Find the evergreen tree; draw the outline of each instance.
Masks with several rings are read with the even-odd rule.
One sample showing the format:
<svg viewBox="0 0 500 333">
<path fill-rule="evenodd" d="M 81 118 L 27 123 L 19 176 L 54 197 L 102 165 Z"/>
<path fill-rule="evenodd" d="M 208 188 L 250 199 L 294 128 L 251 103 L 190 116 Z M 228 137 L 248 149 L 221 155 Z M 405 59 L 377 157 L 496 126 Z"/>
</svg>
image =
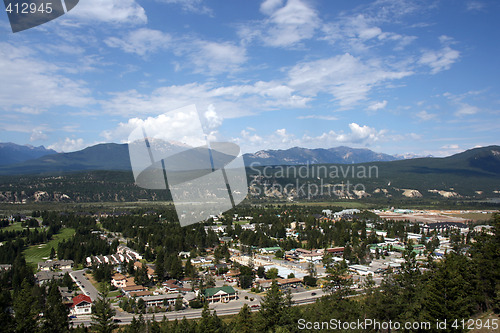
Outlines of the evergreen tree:
<svg viewBox="0 0 500 333">
<path fill-rule="evenodd" d="M 240 310 L 236 318 L 234 327 L 233 332 L 238 333 L 250 333 L 255 332 L 254 325 L 252 318 L 252 314 L 247 304 L 244 304 L 242 308 Z"/>
<path fill-rule="evenodd" d="M 281 318 L 284 313 L 286 305 L 286 297 L 280 289 L 276 281 L 273 281 L 270 288 L 267 292 L 266 296 L 261 300 L 261 308 L 259 312 L 259 319 L 257 322 L 259 326 L 259 331 L 266 332 L 272 330 L 280 324 Z"/>
<path fill-rule="evenodd" d="M 113 321 L 114 315 L 115 317 L 116 312 L 112 306 L 110 301 L 107 297 L 108 295 L 108 291 L 106 287 L 102 287 L 102 291 L 99 295 L 98 300 L 93 304 L 92 309 L 92 322 L 91 326 L 94 331 L 101 333 L 110 333 L 119 326 Z"/>
<path fill-rule="evenodd" d="M 197 326 L 197 332 L 202 333 L 216 333 L 220 332 L 224 329 L 224 325 L 220 318 L 217 315 L 215 311 L 212 315 L 206 302 L 202 311 L 201 318 Z"/>
<path fill-rule="evenodd" d="M 14 303 L 14 307 L 16 327 L 16 332 L 23 333 L 29 333 L 38 331 L 39 314 L 40 312 L 38 303 L 36 298 L 33 294 L 33 287 L 29 284 L 27 280 L 23 280 L 21 285 L 21 289 L 15 296 Z"/>
<path fill-rule="evenodd" d="M 336 299 L 341 299 L 349 295 L 351 287 L 353 283 L 352 278 L 348 273 L 347 269 L 347 265 L 344 260 L 343 262 L 334 264 L 329 266 L 326 271 L 328 275 L 327 274 L 327 282 L 324 286 L 324 290 L 332 295 L 334 295 Z"/>
<path fill-rule="evenodd" d="M 164 253 L 163 249 L 160 248 L 157 252 L 157 256 L 155 262 L 155 272 L 157 276 L 158 282 L 162 282 L 164 278 L 165 273 L 164 258 Z"/>
<path fill-rule="evenodd" d="M 452 253 L 446 255 L 444 261 L 439 263 L 431 272 L 427 274 L 429 278 L 424 285 L 425 290 L 424 299 L 422 303 L 425 318 L 433 321 L 437 319 L 443 321 L 452 322 L 456 319 L 466 319 L 470 316 L 473 304 L 471 294 L 472 287 L 469 281 L 472 277 L 468 273 L 468 259 L 460 255 Z M 456 328 L 448 327 L 448 332 L 456 332 L 461 331 Z"/>
<path fill-rule="evenodd" d="M 177 311 L 182 310 L 184 306 L 182 296 L 179 294 L 176 299 L 174 307 L 174 310 Z"/>
<path fill-rule="evenodd" d="M 2 326 L 2 330 L 6 332 L 14 332 L 14 319 L 10 313 L 10 308 L 12 303 L 12 299 L 9 290 L 3 288 L 7 287 L 0 282 L 0 322 Z"/>
<path fill-rule="evenodd" d="M 184 270 L 186 276 L 191 278 L 193 279 L 197 277 L 197 272 L 195 267 L 193 266 L 190 258 L 188 258 L 185 264 Z"/>
<path fill-rule="evenodd" d="M 62 298 L 56 283 L 52 282 L 49 287 L 46 304 L 44 308 L 44 314 L 42 324 L 42 332 L 46 332 L 48 333 L 53 332 L 55 333 L 68 332 L 69 328 L 68 308 L 62 303 Z"/>
</svg>

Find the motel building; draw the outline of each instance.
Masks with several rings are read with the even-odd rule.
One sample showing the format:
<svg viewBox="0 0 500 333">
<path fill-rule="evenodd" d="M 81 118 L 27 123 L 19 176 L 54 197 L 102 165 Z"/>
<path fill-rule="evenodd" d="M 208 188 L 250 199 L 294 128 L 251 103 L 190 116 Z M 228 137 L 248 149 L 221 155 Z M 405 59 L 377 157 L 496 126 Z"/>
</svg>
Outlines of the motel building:
<svg viewBox="0 0 500 333">
<path fill-rule="evenodd" d="M 205 292 L 205 297 L 208 302 L 209 303 L 213 303 L 217 302 L 228 303 L 229 301 L 237 299 L 237 295 L 236 292 L 233 287 L 229 286 L 221 286 L 223 287 L 210 288 L 206 289 Z"/>
</svg>

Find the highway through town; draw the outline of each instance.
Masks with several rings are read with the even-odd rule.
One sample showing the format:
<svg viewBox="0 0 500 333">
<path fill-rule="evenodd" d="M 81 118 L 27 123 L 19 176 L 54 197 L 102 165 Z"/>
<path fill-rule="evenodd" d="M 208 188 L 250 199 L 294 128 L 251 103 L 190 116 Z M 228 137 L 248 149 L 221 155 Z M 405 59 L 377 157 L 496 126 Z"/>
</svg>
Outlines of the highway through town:
<svg viewBox="0 0 500 333">
<path fill-rule="evenodd" d="M 249 298 L 253 297 L 254 301 L 246 300 L 241 295 L 246 293 L 240 291 L 238 300 L 231 301 L 228 303 L 214 303 L 210 304 L 210 310 L 215 310 L 218 316 L 234 315 L 239 313 L 240 309 L 245 303 L 250 306 L 251 311 L 258 311 L 260 308 L 260 296 L 253 294 L 248 294 Z M 184 317 L 187 319 L 194 319 L 201 318 L 202 309 L 186 309 L 186 310 L 167 312 L 162 312 L 154 314 L 148 314 L 143 315 L 145 320 L 153 318 L 154 315 L 156 321 L 161 321 L 164 315 L 169 321 L 177 319 L 181 321 Z M 293 293 L 294 305 L 301 305 L 313 303 L 325 293 L 320 289 L 317 290 L 313 290 L 301 292 Z M 139 316 L 124 312 L 120 309 L 116 308 L 117 312 L 115 318 L 118 324 L 123 325 L 130 324 L 134 316 L 137 318 Z M 91 316 L 79 316 L 78 318 L 72 319 L 72 325 L 77 326 L 81 325 L 88 326 L 91 324 Z"/>
</svg>

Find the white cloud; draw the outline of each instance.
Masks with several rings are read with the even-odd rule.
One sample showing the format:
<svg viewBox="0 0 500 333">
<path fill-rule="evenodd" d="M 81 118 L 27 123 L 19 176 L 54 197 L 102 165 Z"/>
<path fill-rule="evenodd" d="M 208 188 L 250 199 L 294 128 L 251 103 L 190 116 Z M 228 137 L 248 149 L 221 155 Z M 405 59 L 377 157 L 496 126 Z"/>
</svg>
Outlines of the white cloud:
<svg viewBox="0 0 500 333">
<path fill-rule="evenodd" d="M 167 33 L 157 30 L 146 28 L 140 28 L 140 29 L 132 31 L 122 38 L 115 37 L 111 37 L 105 40 L 106 45 L 110 47 L 119 48 L 128 53 L 134 53 L 140 56 L 145 56 L 163 50 L 169 50 L 175 55 L 183 59 L 188 59 L 189 65 L 183 66 L 178 63 L 178 68 L 187 67 L 197 73 L 216 74 L 238 71 L 241 65 L 247 61 L 246 49 L 242 46 L 239 46 L 229 42 L 217 42 L 209 41 L 188 37 L 174 37 Z"/>
<path fill-rule="evenodd" d="M 466 103 L 461 103 L 458 110 L 455 113 L 455 115 L 460 117 L 462 116 L 471 115 L 475 114 L 479 112 L 479 108 L 475 106 L 470 105 Z"/>
<path fill-rule="evenodd" d="M 481 11 L 486 7 L 484 3 L 483 2 L 475 1 L 469 1 L 466 6 L 466 9 L 469 11 Z"/>
<path fill-rule="evenodd" d="M 427 121 L 432 119 L 436 117 L 436 114 L 432 114 L 427 112 L 428 111 L 423 110 L 419 112 L 415 115 L 423 121 Z"/>
<path fill-rule="evenodd" d="M 268 17 L 262 21 L 254 22 L 242 26 L 239 32 L 244 40 L 250 40 L 258 38 L 266 45 L 274 47 L 290 47 L 298 45 L 301 41 L 312 38 L 315 32 L 320 26 L 320 20 L 316 11 L 306 0 L 287 0 L 283 6 L 283 1 L 267 0 L 262 3 L 260 8 L 261 12 Z"/>
<path fill-rule="evenodd" d="M 42 109 L 38 107 L 33 107 L 24 106 L 14 109 L 14 111 L 19 113 L 26 114 L 35 115 L 43 113 L 43 112 L 47 110 L 43 109 Z"/>
<path fill-rule="evenodd" d="M 38 129 L 33 129 L 32 134 L 31 132 L 30 140 L 31 142 L 38 141 L 43 141 L 47 139 L 48 139 L 48 137 L 42 130 Z"/>
<path fill-rule="evenodd" d="M 300 116 L 296 118 L 299 119 L 312 119 L 327 120 L 331 121 L 338 120 L 338 118 L 333 116 L 314 115 L 308 115 L 306 116 Z"/>
<path fill-rule="evenodd" d="M 204 4 L 204 0 L 157 0 L 158 2 L 162 2 L 170 4 L 180 5 L 183 10 L 186 11 L 195 13 L 200 14 L 205 14 L 212 15 L 213 13 L 212 9 L 211 9 L 205 5 Z"/>
<path fill-rule="evenodd" d="M 349 54 L 345 54 L 330 58 L 309 62 L 300 63 L 293 67 L 289 72 L 290 86 L 309 96 L 313 96 L 321 92 L 325 92 L 331 94 L 338 102 L 341 107 L 347 108 L 351 107 L 361 100 L 366 99 L 371 89 L 375 86 L 381 84 L 385 81 L 400 79 L 413 73 L 405 70 L 395 71 L 384 68 L 384 65 L 377 61 L 371 61 L 365 62 Z"/>
<path fill-rule="evenodd" d="M 377 131 L 377 130 L 366 125 L 361 126 L 356 123 L 350 123 L 349 126 L 351 133 L 346 136 L 341 137 L 348 142 L 356 143 L 371 144 L 379 140 L 384 136 L 385 130 Z"/>
<path fill-rule="evenodd" d="M 190 44 L 186 43 L 191 63 L 196 67 L 195 72 L 205 72 L 209 74 L 217 74 L 227 72 L 233 72 L 239 70 L 240 66 L 247 61 L 246 51 L 244 47 L 238 46 L 228 42 L 224 42 L 220 43 L 200 40 Z"/>
<path fill-rule="evenodd" d="M 80 150 L 90 145 L 86 144 L 82 138 L 73 139 L 66 137 L 65 139 L 56 143 L 52 144 L 48 146 L 48 149 L 52 149 L 58 152 L 71 152 L 75 151 Z"/>
<path fill-rule="evenodd" d="M 240 134 L 242 139 L 242 140 L 239 141 L 242 142 L 248 143 L 253 146 L 255 145 L 259 146 L 264 140 L 263 138 L 256 134 L 252 134 L 248 131 L 244 130 L 242 130 Z"/>
<path fill-rule="evenodd" d="M 450 69 L 452 64 L 458 60 L 460 56 L 460 52 L 449 47 L 450 46 L 446 46 L 439 50 L 429 50 L 424 52 L 421 57 L 419 61 L 420 64 L 429 66 L 431 69 L 431 73 L 435 74 L 444 70 Z"/>
<path fill-rule="evenodd" d="M 394 32 L 384 31 L 379 25 L 390 22 L 392 24 L 396 23 L 397 18 L 406 15 L 403 13 L 399 13 L 399 9 L 394 8 L 386 13 L 389 3 L 383 3 L 375 2 L 377 8 L 367 8 L 351 13 L 342 12 L 335 20 L 322 25 L 323 36 L 320 38 L 334 44 L 339 44 L 351 52 L 367 53 L 373 47 L 383 45 L 390 41 L 395 44 L 394 49 L 400 51 L 417 39 L 415 36 L 403 35 Z"/>
<path fill-rule="evenodd" d="M 459 145 L 457 144 L 447 144 L 449 145 L 445 145 L 440 148 L 442 149 L 459 149 Z"/>
<path fill-rule="evenodd" d="M 77 6 L 67 14 L 68 19 L 74 17 L 78 19 L 82 19 L 90 21 L 100 21 L 108 23 L 131 24 L 145 24 L 147 21 L 147 17 L 144 8 L 139 5 L 135 0 L 84 0 L 79 2 Z"/>
<path fill-rule="evenodd" d="M 204 113 L 204 117 L 206 121 L 204 122 L 208 129 L 215 129 L 222 125 L 223 119 L 218 116 L 215 110 L 214 104 L 213 106 L 212 104 L 208 106 L 208 110 Z"/>
<path fill-rule="evenodd" d="M 126 37 L 122 39 L 115 37 L 111 37 L 105 40 L 106 45 L 110 47 L 120 48 L 127 53 L 134 53 L 141 56 L 147 55 L 168 47 L 172 39 L 169 34 L 156 30 L 146 28 L 143 28 L 130 32 Z"/>
<path fill-rule="evenodd" d="M 453 114 L 458 117 L 461 117 L 469 115 L 473 115 L 479 112 L 481 109 L 464 101 L 464 100 L 468 98 L 477 96 L 481 94 L 481 91 L 469 91 L 462 94 L 456 95 L 449 92 L 444 93 L 443 96 L 450 100 L 451 104 L 457 107 L 457 111 Z"/>
<path fill-rule="evenodd" d="M 382 109 L 384 109 L 387 105 L 388 102 L 385 99 L 384 101 L 378 102 L 374 102 L 368 106 L 368 109 L 372 111 L 376 111 Z"/>
<path fill-rule="evenodd" d="M 64 68 L 58 67 L 55 63 L 50 63 L 37 59 L 36 55 L 31 49 L 23 47 L 17 47 L 7 43 L 0 43 L 0 72 L 2 76 L 0 83 L 0 108 L 8 109 L 13 108 L 22 113 L 33 114 L 41 113 L 45 108 L 56 106 L 66 106 L 81 107 L 93 102 L 89 90 L 84 82 L 80 80 L 73 80 L 60 74 L 64 71 Z"/>
<path fill-rule="evenodd" d="M 285 149 L 296 146 L 308 148 L 328 147 L 332 147 L 340 145 L 359 146 L 369 146 L 380 141 L 386 140 L 386 130 L 377 130 L 371 127 L 364 125 L 362 126 L 356 123 L 350 123 L 349 130 L 346 134 L 342 131 L 337 132 L 332 130 L 315 136 L 305 134 L 301 137 L 298 137 L 284 128 L 278 129 L 270 135 L 264 136 L 259 136 L 256 134 L 251 134 L 247 131 L 242 131 L 241 137 L 234 139 L 241 147 L 244 152 L 252 152 L 272 147 L 274 149 Z"/>
<path fill-rule="evenodd" d="M 283 6 L 283 0 L 266 0 L 261 3 L 260 10 L 263 14 L 268 15 L 272 15 L 278 8 Z"/>
<path fill-rule="evenodd" d="M 218 117 L 227 118 L 235 118 L 276 108 L 304 107 L 310 99 L 296 94 L 293 89 L 276 82 L 264 82 L 260 81 L 250 85 L 217 86 L 213 83 L 207 83 L 203 84 L 195 83 L 157 88 L 150 94 L 140 94 L 136 90 L 114 93 L 110 99 L 102 102 L 103 108 L 108 113 L 127 116 L 154 115 L 170 110 L 182 107 L 186 105 L 195 104 L 201 112 L 207 111 L 210 105 L 216 108 Z"/>
</svg>

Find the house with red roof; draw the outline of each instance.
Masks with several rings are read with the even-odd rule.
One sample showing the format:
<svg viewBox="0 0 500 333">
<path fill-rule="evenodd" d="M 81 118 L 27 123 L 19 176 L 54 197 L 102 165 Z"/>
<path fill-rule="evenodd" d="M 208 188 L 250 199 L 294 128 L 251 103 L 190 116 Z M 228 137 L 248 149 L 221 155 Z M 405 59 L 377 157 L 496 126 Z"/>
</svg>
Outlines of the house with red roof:
<svg viewBox="0 0 500 333">
<path fill-rule="evenodd" d="M 70 312 L 73 315 L 78 315 L 91 314 L 92 301 L 90 297 L 82 294 L 80 294 L 75 297 L 73 297 L 73 304 L 71 305 Z"/>
</svg>

